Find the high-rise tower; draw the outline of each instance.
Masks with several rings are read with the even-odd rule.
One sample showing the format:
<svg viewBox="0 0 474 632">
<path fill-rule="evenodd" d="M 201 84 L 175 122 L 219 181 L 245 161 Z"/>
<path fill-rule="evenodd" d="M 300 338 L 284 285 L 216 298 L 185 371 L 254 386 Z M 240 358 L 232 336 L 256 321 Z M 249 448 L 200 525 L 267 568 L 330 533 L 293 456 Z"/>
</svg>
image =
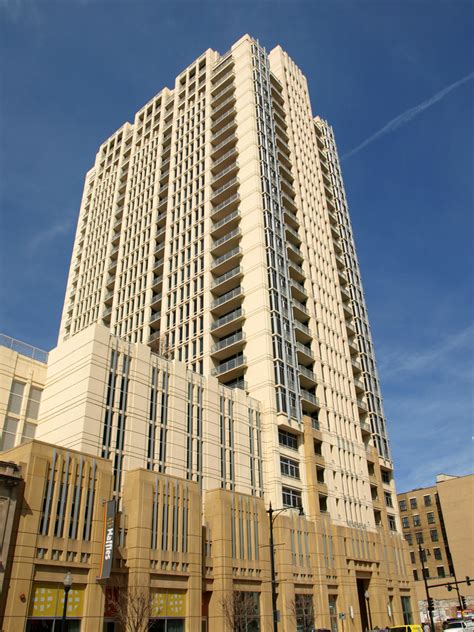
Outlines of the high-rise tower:
<svg viewBox="0 0 474 632">
<path fill-rule="evenodd" d="M 269 54 L 247 35 L 222 56 L 210 49 L 177 77 L 173 91 L 166 88 L 136 113 L 133 125 L 126 123 L 99 148 L 94 167 L 87 173 L 59 338 L 63 341 L 95 322 L 103 322 L 116 335 L 132 342 L 142 342 L 184 363 L 196 373 L 216 375 L 222 384 L 243 389 L 262 403 L 266 490 L 278 501 L 299 504 L 302 491 L 324 477 L 327 492 L 319 493 L 316 510 L 329 510 L 336 521 L 373 525 L 381 522 L 383 510 L 373 510 L 368 474 L 373 469 L 373 446 L 386 481 L 391 481 L 392 469 L 380 393 L 363 292 L 333 132 L 325 121 L 313 117 L 305 77 L 280 46 Z M 303 417 L 310 418 L 313 429 L 319 433 L 333 475 L 314 470 L 283 454 L 288 444 L 303 445 Z M 396 513 L 387 495 L 388 521 L 395 526 Z M 300 470 L 288 485 L 281 475 Z"/>
<path fill-rule="evenodd" d="M 116 580 L 143 589 L 152 600 L 153 629 L 183 629 L 217 631 L 237 626 L 225 613 L 250 607 L 252 624 L 245 618 L 245 628 L 267 632 L 279 624 L 280 632 L 329 627 L 336 632 L 341 620 L 353 631 L 413 621 L 407 548 L 402 538 L 380 391 L 357 258 L 333 131 L 323 119 L 313 117 L 305 77 L 280 46 L 268 54 L 252 37 L 244 36 L 223 56 L 209 49 L 177 77 L 173 91 L 165 88 L 101 145 L 85 185 L 57 348 L 49 353 L 36 431 L 37 443 L 21 446 L 19 425 L 7 419 L 25 380 L 23 366 L 5 373 L 2 385 L 5 423 L 9 461 L 31 464 L 25 472 L 27 494 L 21 529 L 38 544 L 18 543 L 11 573 L 11 595 L 29 591 L 25 577 L 37 577 L 22 615 L 16 602 L 8 609 L 5 630 L 18 630 L 18 617 L 42 618 L 41 598 L 62 572 L 62 565 L 77 561 L 87 629 L 99 631 L 111 623 L 107 602 Z M 117 510 L 110 576 L 99 586 L 101 520 L 97 506 L 108 499 Z"/>
</svg>

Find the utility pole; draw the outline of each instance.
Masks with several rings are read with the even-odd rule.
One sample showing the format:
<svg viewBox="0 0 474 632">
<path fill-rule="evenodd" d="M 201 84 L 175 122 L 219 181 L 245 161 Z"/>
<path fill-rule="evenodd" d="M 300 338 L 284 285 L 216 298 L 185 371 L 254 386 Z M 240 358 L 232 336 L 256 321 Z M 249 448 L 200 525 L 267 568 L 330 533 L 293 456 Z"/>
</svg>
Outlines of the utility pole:
<svg viewBox="0 0 474 632">
<path fill-rule="evenodd" d="M 422 571 L 427 601 L 431 632 L 435 632 L 434 620 L 433 615 L 434 605 L 433 601 L 430 597 L 429 592 L 427 578 L 425 573 L 425 569 L 424 558 L 425 552 L 422 548 L 419 542 L 419 555 L 422 566 Z"/>
</svg>

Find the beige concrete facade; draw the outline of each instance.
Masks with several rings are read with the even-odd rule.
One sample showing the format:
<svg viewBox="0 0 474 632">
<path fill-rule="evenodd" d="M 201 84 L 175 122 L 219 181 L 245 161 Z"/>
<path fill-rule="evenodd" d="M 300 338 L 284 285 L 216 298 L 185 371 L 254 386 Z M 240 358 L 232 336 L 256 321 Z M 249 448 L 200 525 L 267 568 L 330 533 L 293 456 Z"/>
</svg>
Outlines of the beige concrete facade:
<svg viewBox="0 0 474 632">
<path fill-rule="evenodd" d="M 452 582 L 457 578 L 460 595 L 464 596 L 469 609 L 474 610 L 474 582 L 470 585 L 465 584 L 466 576 L 473 578 L 474 574 L 474 475 L 464 476 L 439 475 L 434 486 L 426 488 L 421 488 L 398 494 L 398 502 L 401 514 L 404 536 L 409 545 L 412 571 L 415 582 L 416 595 L 422 617 L 426 619 L 427 613 L 427 604 L 419 546 L 425 551 L 424 563 L 430 595 L 435 601 L 435 621 L 441 621 L 450 616 L 455 616 L 459 609 L 459 602 L 455 585 L 450 592 L 445 586 L 429 588 L 437 584 Z"/>
<path fill-rule="evenodd" d="M 57 348 L 50 352 L 36 437 L 62 453 L 76 451 L 86 462 L 111 463 L 108 498 L 116 498 L 121 514 L 117 530 L 128 538 L 130 552 L 122 541 L 117 567 L 122 575 L 186 597 L 186 630 L 199 630 L 203 616 L 212 632 L 224 630 L 223 604 L 234 592 L 255 593 L 261 630 L 272 629 L 268 517 L 268 504 L 285 511 L 275 521 L 277 588 L 282 631 L 294 632 L 296 612 L 311 601 L 316 627 L 357 632 L 368 627 L 412 620 L 406 546 L 403 542 L 381 396 L 356 252 L 333 132 L 327 122 L 313 116 L 305 77 L 279 46 L 269 54 L 253 39 L 245 35 L 224 55 L 208 50 L 177 77 L 173 90 L 165 88 L 101 145 L 85 183 Z M 194 518 L 202 533 L 203 558 L 167 556 L 148 550 L 149 509 L 154 505 L 161 517 L 174 488 L 179 508 L 185 495 L 198 493 L 202 514 Z M 153 562 L 146 579 L 146 559 Z"/>
<path fill-rule="evenodd" d="M 42 393 L 45 383 L 48 354 L 32 346 L 0 333 L 0 451 L 6 450 L 35 437 Z"/>
<path fill-rule="evenodd" d="M 122 506 L 115 519 L 115 544 L 111 578 L 106 581 L 98 581 L 103 553 L 104 503 L 113 496 L 113 474 L 111 461 L 34 440 L 4 453 L 3 457 L 21 468 L 23 487 L 18 520 L 13 530 L 13 545 L 7 565 L 9 581 L 3 600 L 3 631 L 10 632 L 33 628 L 36 623 L 48 624 L 61 618 L 63 599 L 62 579 L 68 570 L 72 573 L 73 583 L 68 602 L 68 618 L 89 632 L 100 632 L 107 621 L 113 619 L 113 611 L 108 604 L 108 595 L 119 587 L 137 587 L 150 595 L 152 619 L 182 623 L 182 629 L 197 632 L 205 624 L 209 630 L 226 630 L 223 604 L 235 590 L 258 595 L 260 630 L 272 631 L 270 579 L 269 524 L 264 501 L 251 495 L 218 489 L 201 494 L 198 483 L 139 468 L 124 475 Z M 402 620 L 402 597 L 409 596 L 409 582 L 402 580 L 408 561 L 402 539 L 387 532 L 365 533 L 333 525 L 327 517 L 314 521 L 295 515 L 279 515 L 274 524 L 281 629 L 290 632 L 296 631 L 295 603 L 303 594 L 314 605 L 315 626 L 330 629 L 340 612 L 346 612 L 345 630 L 361 630 L 360 589 L 369 590 L 373 625 L 383 626 L 389 620 Z"/>
</svg>

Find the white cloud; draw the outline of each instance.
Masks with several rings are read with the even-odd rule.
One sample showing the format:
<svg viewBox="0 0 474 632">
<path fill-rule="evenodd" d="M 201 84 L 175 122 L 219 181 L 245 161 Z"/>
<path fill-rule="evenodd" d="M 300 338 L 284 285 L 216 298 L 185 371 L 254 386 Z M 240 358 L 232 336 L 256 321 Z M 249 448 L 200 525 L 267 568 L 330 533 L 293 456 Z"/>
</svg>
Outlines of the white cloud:
<svg viewBox="0 0 474 632">
<path fill-rule="evenodd" d="M 447 86 L 426 100 L 415 106 L 405 111 L 390 121 L 380 129 L 351 150 L 343 155 L 341 160 L 344 160 L 354 155 L 379 138 L 392 132 L 403 126 L 427 109 L 442 99 L 448 94 L 473 78 L 474 78 L 474 71 L 468 75 Z"/>
<path fill-rule="evenodd" d="M 29 244 L 30 250 L 35 250 L 46 245 L 50 242 L 54 241 L 62 235 L 66 235 L 70 230 L 72 226 L 72 222 L 70 218 L 63 218 L 41 231 L 37 232 L 32 238 Z"/>
</svg>

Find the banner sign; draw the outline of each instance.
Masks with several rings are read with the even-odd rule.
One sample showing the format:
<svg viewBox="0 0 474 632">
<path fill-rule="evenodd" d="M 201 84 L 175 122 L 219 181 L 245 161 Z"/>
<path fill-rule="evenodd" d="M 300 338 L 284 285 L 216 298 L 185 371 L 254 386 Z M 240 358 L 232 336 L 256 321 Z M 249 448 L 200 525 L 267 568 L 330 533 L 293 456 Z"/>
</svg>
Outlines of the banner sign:
<svg viewBox="0 0 474 632">
<path fill-rule="evenodd" d="M 103 542 L 102 557 L 99 581 L 110 578 L 112 567 L 114 545 L 115 533 L 115 525 L 116 503 L 115 499 L 105 502 L 104 512 L 105 510 L 104 521 L 104 531 Z"/>
</svg>

